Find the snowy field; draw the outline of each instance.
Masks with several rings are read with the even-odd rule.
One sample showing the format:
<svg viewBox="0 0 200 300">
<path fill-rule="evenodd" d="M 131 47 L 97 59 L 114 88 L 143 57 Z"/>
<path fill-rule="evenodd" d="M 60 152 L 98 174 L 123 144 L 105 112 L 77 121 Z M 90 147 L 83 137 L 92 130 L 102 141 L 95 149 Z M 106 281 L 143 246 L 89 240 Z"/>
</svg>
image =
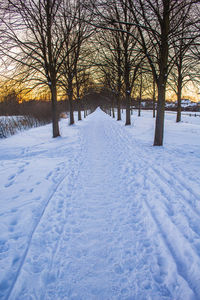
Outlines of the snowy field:
<svg viewBox="0 0 200 300">
<path fill-rule="evenodd" d="M 181 123 L 175 124 L 175 115 L 167 113 L 165 125 L 165 142 L 163 147 L 153 147 L 154 123 L 151 112 L 142 112 L 142 117 L 138 119 L 136 111 L 132 117 L 132 125 L 125 127 L 123 121 L 117 122 L 98 109 L 85 120 L 70 127 L 64 119 L 60 123 L 62 137 L 51 139 L 51 125 L 31 129 L 0 141 L 0 299 L 5 300 L 116 300 L 162 300 L 167 299 L 178 300 L 200 299 L 200 117 L 184 116 Z"/>
</svg>

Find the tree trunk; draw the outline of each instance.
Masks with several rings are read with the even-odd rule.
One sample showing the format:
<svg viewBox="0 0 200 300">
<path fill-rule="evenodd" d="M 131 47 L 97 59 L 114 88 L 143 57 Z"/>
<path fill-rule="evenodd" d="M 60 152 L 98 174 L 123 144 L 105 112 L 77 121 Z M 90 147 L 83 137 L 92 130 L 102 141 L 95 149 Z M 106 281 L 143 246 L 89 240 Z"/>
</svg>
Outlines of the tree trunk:
<svg viewBox="0 0 200 300">
<path fill-rule="evenodd" d="M 142 71 L 141 73 L 140 88 L 139 99 L 139 103 L 138 114 L 139 118 L 141 115 L 141 107 L 142 93 L 143 84 L 142 75 Z"/>
<path fill-rule="evenodd" d="M 138 104 L 138 117 L 142 116 L 141 115 L 141 98 L 139 95 Z"/>
<path fill-rule="evenodd" d="M 128 126 L 126 125 L 131 125 L 131 121 L 130 108 L 130 93 L 129 89 L 126 93 L 126 121 L 125 125 Z"/>
<path fill-rule="evenodd" d="M 74 123 L 74 119 L 73 104 L 73 93 L 72 80 L 70 79 L 68 83 L 68 94 L 69 104 L 70 116 L 70 120 L 69 125 L 73 125 Z"/>
<path fill-rule="evenodd" d="M 121 53 L 120 42 L 118 38 L 117 40 L 117 121 L 121 121 L 121 100 L 120 96 L 122 84 L 122 79 L 121 81 L 122 76 L 122 72 L 121 65 L 122 64 L 121 59 Z"/>
<path fill-rule="evenodd" d="M 118 92 L 117 97 L 117 121 L 121 121 L 121 109 L 120 96 Z"/>
<path fill-rule="evenodd" d="M 80 102 L 80 98 L 78 101 L 78 120 L 81 121 L 82 119 L 81 113 Z"/>
<path fill-rule="evenodd" d="M 168 73 L 168 62 L 169 46 L 168 42 L 169 34 L 169 27 L 170 23 L 169 19 L 170 9 L 170 0 L 165 0 L 167 1 L 163 1 L 163 18 L 161 30 L 161 41 L 159 59 L 159 78 L 157 79 L 158 95 L 157 111 L 156 122 L 155 133 L 154 142 L 154 146 L 162 146 L 163 144 L 164 125 L 165 103 L 165 99 L 166 85 Z"/>
<path fill-rule="evenodd" d="M 115 112 L 114 101 L 114 97 L 112 95 L 112 117 L 115 118 Z"/>
<path fill-rule="evenodd" d="M 153 80 L 153 118 L 155 118 L 155 80 Z"/>
<path fill-rule="evenodd" d="M 162 146 L 163 144 L 164 125 L 164 121 L 165 105 L 165 85 L 163 84 L 159 84 L 158 87 L 158 99 L 157 110 L 156 123 L 154 141 L 154 146 Z"/>
<path fill-rule="evenodd" d="M 179 75 L 178 82 L 177 98 L 177 115 L 176 122 L 180 122 L 181 120 L 181 102 L 182 86 L 182 79 L 181 75 Z"/>
<path fill-rule="evenodd" d="M 51 83 L 51 88 L 50 86 L 51 91 L 51 95 L 52 111 L 52 126 L 53 134 L 53 138 L 55 138 L 59 136 L 60 136 L 59 129 L 58 119 L 57 104 L 57 96 L 56 83 Z"/>
<path fill-rule="evenodd" d="M 115 111 L 113 106 L 112 109 L 112 117 L 115 118 Z"/>
<path fill-rule="evenodd" d="M 131 121 L 130 108 L 130 97 L 131 93 L 130 82 L 130 67 L 128 59 L 127 50 L 125 53 L 125 64 L 124 79 L 126 91 L 126 121 L 125 125 L 131 125 Z"/>
<path fill-rule="evenodd" d="M 80 98 L 80 85 L 77 74 L 77 71 L 75 72 L 76 76 L 75 74 L 76 80 L 76 86 L 77 96 L 77 100 L 78 116 L 78 121 L 81 121 L 82 120 L 81 113 L 81 102 L 82 102 Z"/>
<path fill-rule="evenodd" d="M 47 39 L 48 59 L 49 61 L 48 65 L 48 69 L 46 70 L 48 81 L 49 79 L 49 85 L 51 92 L 52 112 L 52 120 L 53 138 L 60 136 L 59 129 L 58 119 L 57 106 L 57 98 L 56 79 L 56 74 L 55 67 L 53 61 L 52 41 L 52 19 L 51 8 L 52 10 L 51 2 L 52 1 L 48 0 L 45 7 L 47 20 Z"/>
<path fill-rule="evenodd" d="M 69 125 L 73 125 L 74 123 L 74 119 L 73 106 L 72 93 L 70 93 L 68 94 L 69 98 L 69 108 L 70 112 L 69 110 L 70 116 L 70 120 Z"/>
<path fill-rule="evenodd" d="M 81 100 L 79 96 L 77 98 L 78 114 L 78 121 L 81 121 L 82 120 L 81 111 Z"/>
</svg>

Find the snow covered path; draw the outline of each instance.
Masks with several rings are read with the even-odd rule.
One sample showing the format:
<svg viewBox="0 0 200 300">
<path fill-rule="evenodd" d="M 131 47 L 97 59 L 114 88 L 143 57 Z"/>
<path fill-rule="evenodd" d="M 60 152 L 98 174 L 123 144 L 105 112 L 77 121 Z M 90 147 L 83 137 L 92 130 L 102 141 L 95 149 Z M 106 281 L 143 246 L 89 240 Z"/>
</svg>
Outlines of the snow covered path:
<svg viewBox="0 0 200 300">
<path fill-rule="evenodd" d="M 187 161 L 187 156 L 172 149 L 154 148 L 138 142 L 130 133 L 131 128 L 127 129 L 120 123 L 115 122 L 101 111 L 98 110 L 77 126 L 70 128 L 73 134 L 50 142 L 42 141 L 42 134 L 37 145 L 34 140 L 31 147 L 16 147 L 11 151 L 2 151 L 6 144 L 5 140 L 1 150 L 1 187 L 2 193 L 0 219 L 3 226 L 0 239 L 0 262 L 3 271 L 0 275 L 0 299 L 20 300 L 35 299 L 105 300 L 116 299 L 136 300 L 145 299 L 200 299 L 200 203 L 199 190 L 200 176 L 192 172 L 198 171 L 200 164 L 199 151 L 191 160 L 191 166 L 195 168 L 185 175 L 184 165 Z"/>
</svg>

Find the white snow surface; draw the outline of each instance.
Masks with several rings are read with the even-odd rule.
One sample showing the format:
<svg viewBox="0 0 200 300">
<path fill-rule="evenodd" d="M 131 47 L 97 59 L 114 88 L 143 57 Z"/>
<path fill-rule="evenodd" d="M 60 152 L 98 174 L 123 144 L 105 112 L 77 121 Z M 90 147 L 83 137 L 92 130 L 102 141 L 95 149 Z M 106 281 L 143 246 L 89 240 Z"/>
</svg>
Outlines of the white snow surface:
<svg viewBox="0 0 200 300">
<path fill-rule="evenodd" d="M 153 147 L 154 123 L 151 112 L 143 112 L 139 119 L 135 111 L 132 117 L 133 125 L 124 127 L 124 121 L 118 122 L 98 109 L 86 119 L 73 126 L 68 126 L 66 119 L 60 122 L 62 137 L 51 139 L 51 125 L 32 129 L 0 141 L 0 299 L 15 300 L 51 299 L 56 300 L 108 300 L 115 299 L 138 300 L 150 299 L 154 300 L 165 299 L 176 300 L 200 299 L 200 137 L 200 118 L 184 117 L 181 123 L 175 124 L 175 114 L 166 114 L 166 124 L 165 143 L 163 147 Z"/>
</svg>

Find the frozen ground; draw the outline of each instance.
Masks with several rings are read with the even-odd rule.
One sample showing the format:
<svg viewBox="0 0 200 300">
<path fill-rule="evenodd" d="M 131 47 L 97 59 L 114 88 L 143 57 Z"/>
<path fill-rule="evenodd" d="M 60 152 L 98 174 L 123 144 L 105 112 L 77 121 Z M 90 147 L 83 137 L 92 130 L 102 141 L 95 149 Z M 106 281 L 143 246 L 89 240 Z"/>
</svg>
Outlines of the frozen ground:
<svg viewBox="0 0 200 300">
<path fill-rule="evenodd" d="M 113 299 L 140 300 L 150 299 L 155 300 L 165 299 L 176 300 L 200 299 L 200 118 L 189 117 L 185 116 L 182 123 L 176 124 L 174 114 L 166 114 L 166 130 L 164 147 L 152 147 L 154 122 L 149 111 L 142 114 L 142 118 L 136 118 L 136 111 L 133 116 L 133 126 L 125 127 L 123 122 L 117 122 L 98 109 L 85 120 L 70 128 L 65 119 L 60 122 L 62 138 L 51 139 L 51 125 L 33 129 L 0 141 L 0 296 L 4 300 L 31 300 L 35 299 L 46 300 L 109 300 Z"/>
</svg>

